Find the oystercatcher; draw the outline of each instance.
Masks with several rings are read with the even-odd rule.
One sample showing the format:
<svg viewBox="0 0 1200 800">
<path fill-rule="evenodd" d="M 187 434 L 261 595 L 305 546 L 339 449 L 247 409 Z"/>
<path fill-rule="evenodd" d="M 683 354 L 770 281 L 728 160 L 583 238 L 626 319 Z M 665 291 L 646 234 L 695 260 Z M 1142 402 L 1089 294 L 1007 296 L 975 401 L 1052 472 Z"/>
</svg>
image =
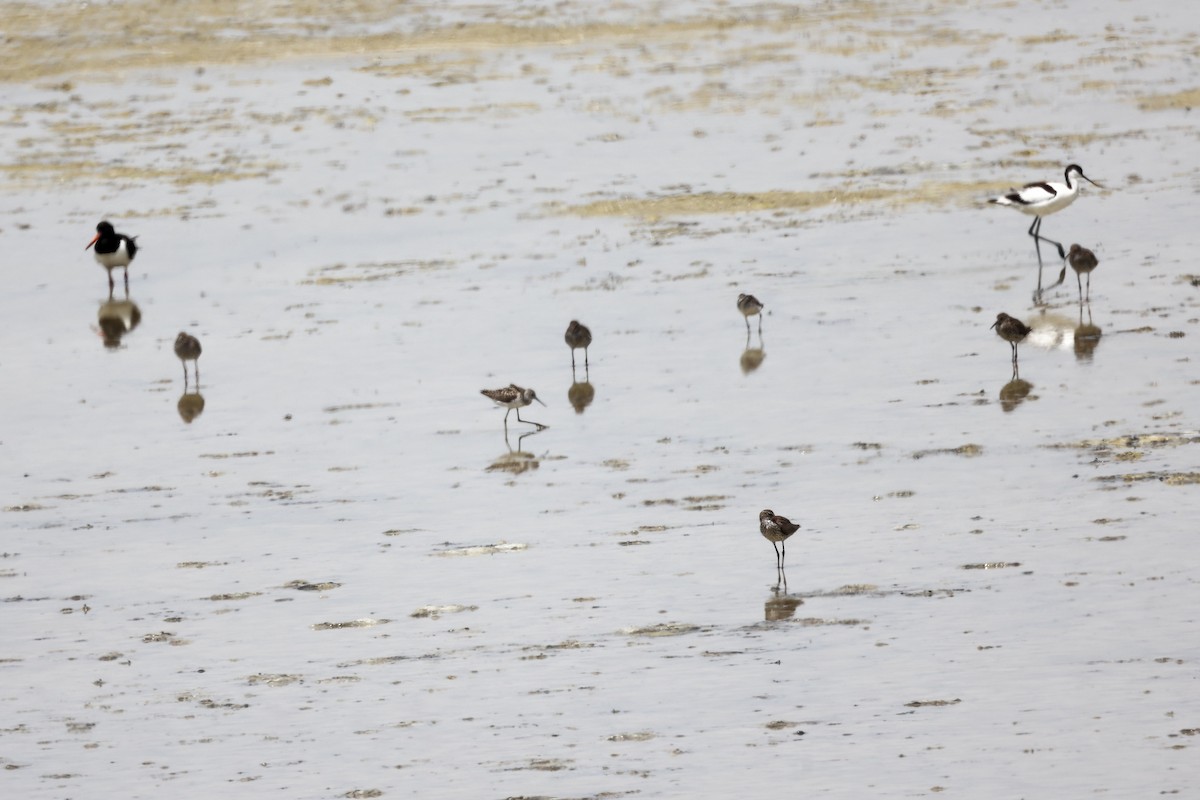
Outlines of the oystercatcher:
<svg viewBox="0 0 1200 800">
<path fill-rule="evenodd" d="M 112 270 L 119 267 L 124 269 L 124 281 L 126 293 L 128 294 L 128 267 L 135 256 L 137 251 L 136 236 L 132 237 L 117 233 L 109 222 L 101 221 L 96 227 L 96 236 L 85 246 L 85 250 L 94 247 L 94 256 L 96 261 L 107 270 L 111 297 L 114 290 Z"/>
</svg>

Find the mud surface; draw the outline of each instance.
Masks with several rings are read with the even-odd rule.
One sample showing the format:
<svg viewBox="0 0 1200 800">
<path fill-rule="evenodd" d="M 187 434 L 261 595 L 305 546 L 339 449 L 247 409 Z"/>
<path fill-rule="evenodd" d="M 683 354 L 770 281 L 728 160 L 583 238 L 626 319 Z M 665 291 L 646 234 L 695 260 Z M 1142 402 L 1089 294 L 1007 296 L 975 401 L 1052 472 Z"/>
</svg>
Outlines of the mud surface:
<svg viewBox="0 0 1200 800">
<path fill-rule="evenodd" d="M 1200 473 L 1195 347 L 1200 321 L 1195 255 L 1197 24 L 1187 4 L 924 3 L 434 4 L 0 3 L 5 53 L 0 69 L 0 243 L 6 254 L 0 380 L 0 753 L 6 797 L 736 797 L 798 792 L 817 797 L 1187 796 L 1198 780 L 1196 521 Z M 1072 272 L 1033 302 L 1039 272 L 1026 217 L 985 203 L 989 195 L 1032 180 L 1058 180 L 1071 162 L 1100 184 L 1044 223 L 1043 236 L 1092 248 L 1100 261 L 1085 305 Z M 84 249 L 101 218 L 139 239 L 126 297 Z M 780 577 L 756 517 L 766 507 L 799 523 Z M 515 382 L 546 401 L 508 416 L 478 393 Z M 1009 345 L 987 328 L 1002 310 L 1031 325 L 1014 374 Z M 181 329 L 203 341 L 199 379 L 186 385 L 171 345 Z M 593 330 L 586 370 L 561 338 L 571 318 Z M 762 335 L 734 307 L 740 291 L 763 301 Z M 1042 285 L 1053 285 L 1063 264 L 1046 244 Z"/>
</svg>

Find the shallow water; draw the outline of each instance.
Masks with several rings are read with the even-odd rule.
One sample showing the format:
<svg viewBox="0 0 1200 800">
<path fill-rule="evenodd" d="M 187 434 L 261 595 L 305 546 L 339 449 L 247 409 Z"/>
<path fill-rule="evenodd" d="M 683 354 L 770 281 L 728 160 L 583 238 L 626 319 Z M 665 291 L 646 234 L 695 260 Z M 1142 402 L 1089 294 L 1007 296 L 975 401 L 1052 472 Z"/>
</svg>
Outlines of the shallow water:
<svg viewBox="0 0 1200 800">
<path fill-rule="evenodd" d="M 0 337 L 2 490 L 0 760 L 14 797 L 178 796 L 721 797 L 794 789 L 829 797 L 1187 795 L 1196 779 L 1196 497 L 1194 199 L 1194 20 L 1176 6 L 935 5 L 532 7 L 515 20 L 501 6 L 307 8 L 263 19 L 219 2 L 150 26 L 143 5 L 4 9 L 17 59 L 5 69 L 0 240 L 10 253 Z M 1038 272 L 1024 217 L 982 202 L 1013 184 L 1056 177 L 1073 160 L 1101 185 L 1044 223 L 1044 235 L 1094 248 L 1100 260 L 1087 307 L 1079 306 L 1073 276 L 1032 303 Z M 106 302 L 104 273 L 83 249 L 101 217 L 140 239 L 128 297 Z M 783 586 L 756 523 L 762 507 L 797 520 Z M 536 434 L 478 394 L 515 381 L 545 400 L 521 413 L 550 427 Z M 170 347 L 180 329 L 202 339 L 199 412 Z M 1032 324 L 1014 382 L 1006 344 L 987 328 L 1001 310 Z M 576 317 L 596 338 L 575 383 L 562 331 Z M 734 301 L 745 290 L 766 303 L 761 335 L 747 332 Z M 104 26 L 139 26 L 139 46 L 124 49 L 86 37 Z M 1046 247 L 1046 285 L 1062 266 Z"/>
</svg>

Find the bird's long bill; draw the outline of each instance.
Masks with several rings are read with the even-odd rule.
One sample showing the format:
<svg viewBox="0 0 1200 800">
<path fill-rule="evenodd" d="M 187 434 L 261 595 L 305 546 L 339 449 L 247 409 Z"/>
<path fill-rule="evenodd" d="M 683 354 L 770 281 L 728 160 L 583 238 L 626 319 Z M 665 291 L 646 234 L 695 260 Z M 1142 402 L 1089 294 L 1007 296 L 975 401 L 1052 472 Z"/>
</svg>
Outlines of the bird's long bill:
<svg viewBox="0 0 1200 800">
<path fill-rule="evenodd" d="M 998 326 L 999 322 L 999 320 L 998 320 L 992 324 L 989 328 L 990 329 L 994 329 Z"/>
<path fill-rule="evenodd" d="M 100 237 L 100 235 L 98 232 L 93 239 L 85 246 L 85 250 L 90 248 L 97 242 Z"/>
<path fill-rule="evenodd" d="M 1104 187 L 1088 178 L 1080 172 L 1080 177 L 1087 181 L 1098 188 L 1104 188 Z"/>
<path fill-rule="evenodd" d="M 535 396 L 534 399 L 545 407 L 546 407 L 546 404 L 539 398 Z"/>
</svg>

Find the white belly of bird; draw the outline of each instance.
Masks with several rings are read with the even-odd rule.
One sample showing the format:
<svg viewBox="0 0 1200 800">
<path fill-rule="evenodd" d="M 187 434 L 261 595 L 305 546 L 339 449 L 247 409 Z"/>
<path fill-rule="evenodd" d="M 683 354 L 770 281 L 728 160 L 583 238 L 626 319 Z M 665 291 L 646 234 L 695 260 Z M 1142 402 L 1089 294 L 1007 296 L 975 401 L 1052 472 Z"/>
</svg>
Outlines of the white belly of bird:
<svg viewBox="0 0 1200 800">
<path fill-rule="evenodd" d="M 130 264 L 130 260 L 126 246 L 123 240 L 117 250 L 112 253 L 94 253 L 95 259 L 99 264 L 107 269 L 111 269 L 121 267 L 126 267 Z"/>
</svg>

